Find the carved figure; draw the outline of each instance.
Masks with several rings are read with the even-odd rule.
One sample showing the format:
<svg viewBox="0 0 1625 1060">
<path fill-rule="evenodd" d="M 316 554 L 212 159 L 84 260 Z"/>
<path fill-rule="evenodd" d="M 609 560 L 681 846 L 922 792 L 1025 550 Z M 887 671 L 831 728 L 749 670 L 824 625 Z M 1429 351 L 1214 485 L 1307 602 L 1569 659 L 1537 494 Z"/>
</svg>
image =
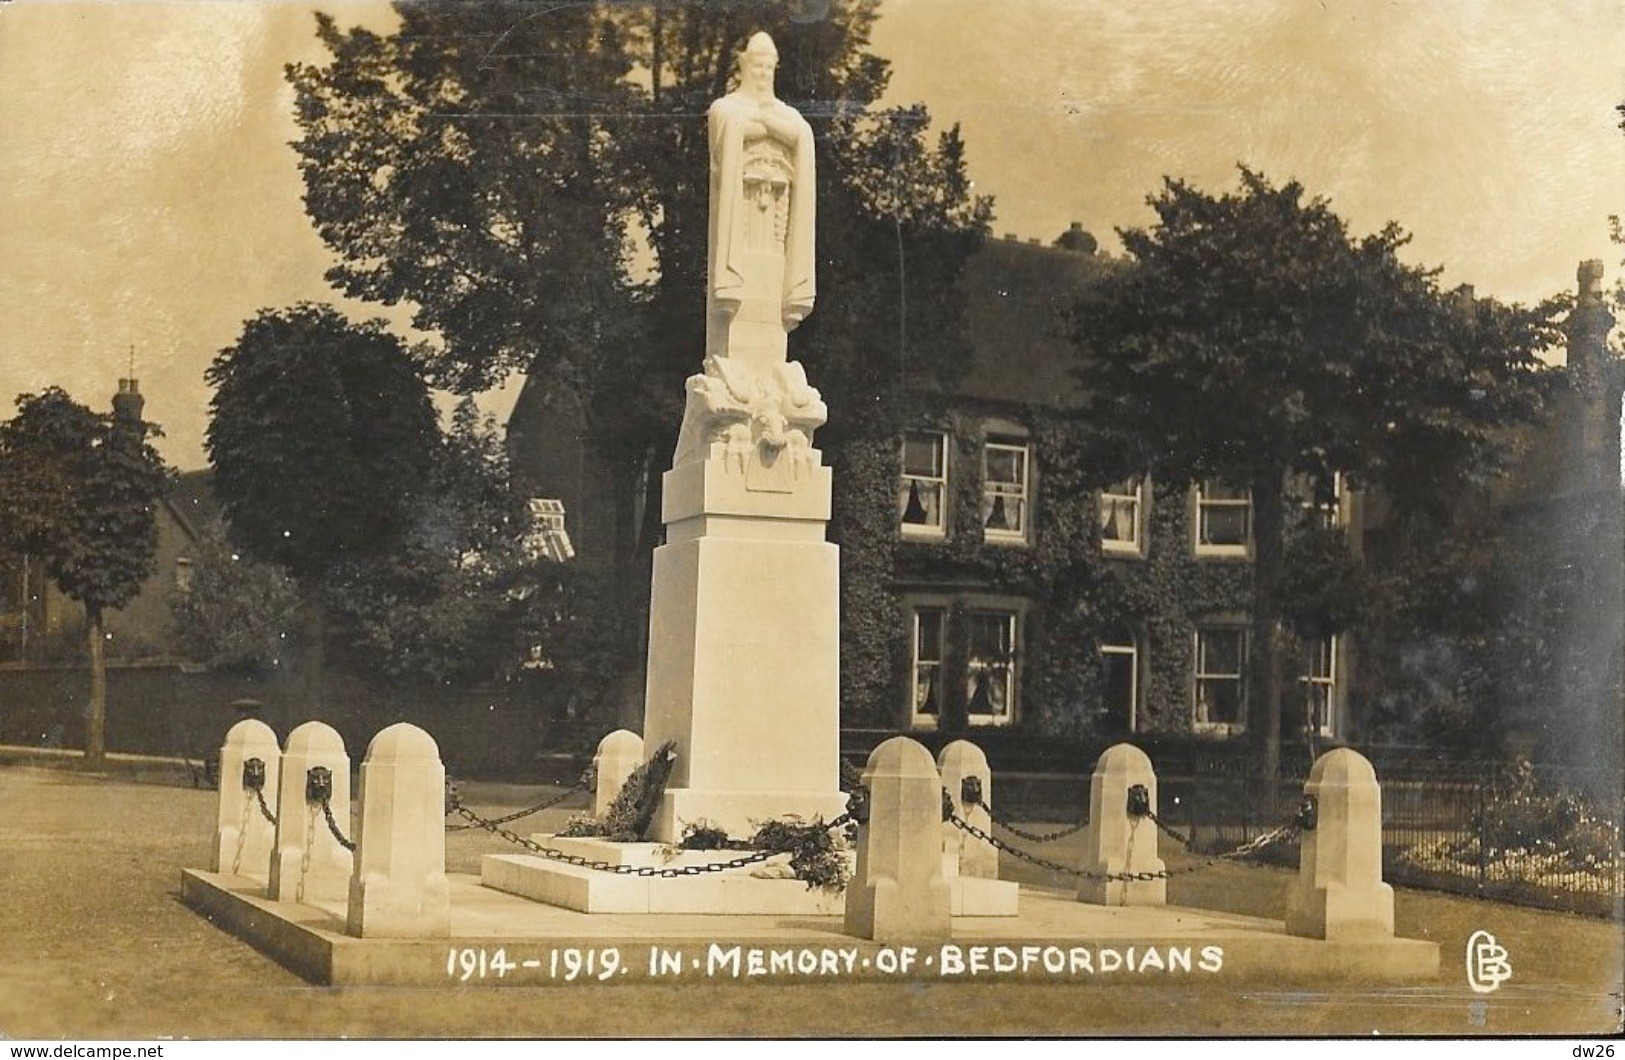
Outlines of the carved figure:
<svg viewBox="0 0 1625 1060">
<path fill-rule="evenodd" d="M 711 161 L 707 346 L 703 372 L 686 381 L 687 399 L 674 466 L 710 456 L 719 442 L 724 469 L 744 471 L 751 462 L 771 467 L 786 453 L 794 476 L 817 462 L 810 438 L 826 420 L 828 411 L 800 365 L 787 360 L 785 335 L 807 316 L 815 301 L 813 237 L 815 171 L 811 128 L 800 114 L 773 96 L 777 51 L 766 33 L 756 33 L 740 57 L 740 87 L 712 104 L 708 116 Z"/>
<path fill-rule="evenodd" d="M 778 56 L 770 36 L 757 32 L 740 57 L 740 88 L 713 102 L 708 113 L 711 164 L 708 298 L 713 316 L 722 315 L 722 328 L 762 281 L 774 279 L 777 298 L 783 328 L 794 329 L 811 310 L 815 299 L 813 244 L 814 200 L 814 154 L 811 128 L 799 113 L 774 96 L 774 77 Z M 764 275 L 774 264 L 783 267 L 779 277 Z M 707 348 L 713 355 L 727 351 Z"/>
</svg>

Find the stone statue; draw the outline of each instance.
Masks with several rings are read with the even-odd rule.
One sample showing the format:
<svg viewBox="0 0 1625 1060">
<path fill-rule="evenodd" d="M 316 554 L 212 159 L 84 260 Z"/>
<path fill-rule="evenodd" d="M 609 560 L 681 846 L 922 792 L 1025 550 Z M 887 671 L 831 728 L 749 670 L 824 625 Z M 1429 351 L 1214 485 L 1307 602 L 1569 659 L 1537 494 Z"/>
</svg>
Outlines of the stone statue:
<svg viewBox="0 0 1625 1060">
<path fill-rule="evenodd" d="M 814 159 L 811 128 L 801 115 L 773 95 L 777 51 L 766 33 L 756 33 L 740 58 L 740 87 L 712 104 L 708 114 L 710 157 L 709 299 L 713 329 L 724 328 L 751 302 L 774 302 L 774 317 L 783 330 L 793 329 L 811 311 L 815 297 L 813 247 Z M 724 353 L 708 342 L 708 354 Z"/>
<path fill-rule="evenodd" d="M 714 102 L 708 112 L 710 159 L 710 207 L 707 279 L 707 333 L 704 372 L 688 379 L 686 409 L 674 466 L 709 456 L 710 443 L 723 443 L 724 461 L 747 470 L 757 460 L 771 467 L 785 448 L 809 460 L 811 434 L 827 418 L 827 410 L 799 364 L 787 361 L 787 335 L 809 314 L 815 301 L 814 246 L 815 169 L 812 130 L 799 113 L 773 95 L 777 50 L 768 34 L 756 33 L 739 58 L 740 87 Z"/>
</svg>

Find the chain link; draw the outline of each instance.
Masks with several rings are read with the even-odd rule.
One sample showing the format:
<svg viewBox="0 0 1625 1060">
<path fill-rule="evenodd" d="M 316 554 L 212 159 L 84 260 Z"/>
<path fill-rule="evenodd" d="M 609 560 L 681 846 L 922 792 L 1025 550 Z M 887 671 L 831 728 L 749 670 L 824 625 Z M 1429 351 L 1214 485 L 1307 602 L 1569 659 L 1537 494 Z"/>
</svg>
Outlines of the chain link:
<svg viewBox="0 0 1625 1060">
<path fill-rule="evenodd" d="M 248 823 L 250 818 L 251 807 L 245 791 L 244 802 L 231 869 L 233 875 L 239 874 L 246 841 Z"/>
<path fill-rule="evenodd" d="M 1147 815 L 1151 820 L 1158 830 L 1177 842 L 1188 851 L 1194 851 L 1193 839 L 1178 832 L 1165 822 L 1154 812 L 1149 812 Z"/>
<path fill-rule="evenodd" d="M 1157 871 L 1106 873 L 1080 869 L 1043 858 L 1014 846 L 977 827 L 956 814 L 949 819 L 956 827 L 1004 852 L 1042 868 L 1077 878 L 1116 882 L 1149 882 L 1204 870 L 1222 861 L 1233 860 L 1248 856 L 1267 846 L 1299 833 L 1297 822 L 1280 827 L 1230 851 L 1209 857 L 1199 864 L 1172 869 L 1167 868 Z"/>
<path fill-rule="evenodd" d="M 979 804 L 987 812 L 992 823 L 1021 839 L 1038 844 L 1046 844 L 1066 838 L 1081 832 L 1088 827 L 1089 822 L 1087 817 L 1077 824 L 1047 833 L 1038 833 L 1026 831 L 995 812 L 991 806 L 984 802 Z"/>
<path fill-rule="evenodd" d="M 325 818 L 327 826 L 333 837 L 339 844 L 347 850 L 352 852 L 356 851 L 356 844 L 348 839 L 341 831 L 331 808 L 329 799 L 323 797 L 320 801 L 320 809 Z"/>
<path fill-rule="evenodd" d="M 762 850 L 725 862 L 663 868 L 628 865 L 595 860 L 547 847 L 505 828 L 497 821 L 483 818 L 460 804 L 453 803 L 452 812 L 469 822 L 469 826 L 485 830 L 538 856 L 577 867 L 620 875 L 654 878 L 677 878 L 723 872 L 764 862 L 789 850 Z M 844 814 L 825 826 L 828 831 L 843 827 L 852 820 L 850 814 Z"/>
<path fill-rule="evenodd" d="M 277 825 L 277 818 L 270 810 L 265 800 L 262 788 L 255 788 L 253 791 L 258 804 L 259 811 L 266 821 L 274 827 Z"/>
<path fill-rule="evenodd" d="M 506 824 L 550 809 L 560 804 L 573 795 L 590 790 L 590 786 L 585 776 L 574 785 L 556 796 L 552 796 L 533 806 L 504 816 L 490 819 L 491 823 L 499 825 Z M 470 823 L 452 824 L 446 826 L 446 831 L 458 831 L 474 829 L 482 826 Z"/>
</svg>

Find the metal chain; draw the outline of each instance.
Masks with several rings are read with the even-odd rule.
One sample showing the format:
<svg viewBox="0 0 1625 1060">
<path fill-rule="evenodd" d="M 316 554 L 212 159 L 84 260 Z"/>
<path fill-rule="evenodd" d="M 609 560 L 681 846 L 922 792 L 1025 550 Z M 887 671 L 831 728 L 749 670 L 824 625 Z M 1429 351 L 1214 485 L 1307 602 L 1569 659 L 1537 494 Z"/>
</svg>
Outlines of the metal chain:
<svg viewBox="0 0 1625 1060">
<path fill-rule="evenodd" d="M 483 829 L 538 856 L 582 868 L 614 874 L 652 878 L 676 878 L 722 872 L 764 862 L 789 850 L 762 850 L 725 862 L 665 868 L 627 865 L 594 860 L 547 847 L 504 828 L 498 822 L 483 818 L 459 804 L 453 804 L 452 811 L 469 822 L 471 826 Z M 851 821 L 851 814 L 843 814 L 827 825 L 826 831 L 842 827 Z"/>
<path fill-rule="evenodd" d="M 233 875 L 239 874 L 246 840 L 248 822 L 250 817 L 251 807 L 245 791 L 244 802 L 231 869 Z"/>
<path fill-rule="evenodd" d="M 988 812 L 990 820 L 997 826 L 1026 841 L 1042 844 L 1051 843 L 1078 833 L 1087 828 L 1089 823 L 1087 817 L 1078 824 L 1047 833 L 1037 833 L 1026 831 L 998 814 L 987 803 L 983 802 L 978 804 Z"/>
<path fill-rule="evenodd" d="M 277 825 L 277 818 L 269 809 L 263 794 L 263 788 L 255 788 L 253 791 L 258 803 L 259 810 L 266 821 L 274 827 Z"/>
<path fill-rule="evenodd" d="M 1177 842 L 1187 850 L 1193 850 L 1193 838 L 1185 836 L 1175 830 L 1161 819 L 1154 811 L 1147 814 L 1157 829 Z"/>
<path fill-rule="evenodd" d="M 320 808 L 325 818 L 329 830 L 336 841 L 347 850 L 352 852 L 356 850 L 356 844 L 348 839 L 341 831 L 331 808 L 329 799 L 323 797 L 320 802 Z"/>
<path fill-rule="evenodd" d="M 1296 822 L 1280 827 L 1230 851 L 1210 857 L 1200 864 L 1150 872 L 1103 873 L 1079 869 L 1043 858 L 1014 846 L 971 824 L 956 814 L 949 819 L 956 827 L 1004 852 L 1042 868 L 1078 878 L 1117 882 L 1149 882 L 1204 870 L 1222 861 L 1238 859 L 1252 854 L 1266 846 L 1298 833 L 1299 828 Z"/>
<path fill-rule="evenodd" d="M 506 824 L 541 812 L 559 805 L 572 795 L 589 790 L 589 786 L 584 777 L 573 786 L 531 807 L 500 817 L 490 819 L 493 824 Z M 473 823 L 446 825 L 446 831 L 460 831 L 480 827 Z"/>
<path fill-rule="evenodd" d="M 303 903 L 305 897 L 306 881 L 310 868 L 315 831 L 315 819 L 318 807 L 307 803 L 308 809 L 307 823 L 300 865 L 300 873 L 295 894 L 296 902 Z"/>
</svg>

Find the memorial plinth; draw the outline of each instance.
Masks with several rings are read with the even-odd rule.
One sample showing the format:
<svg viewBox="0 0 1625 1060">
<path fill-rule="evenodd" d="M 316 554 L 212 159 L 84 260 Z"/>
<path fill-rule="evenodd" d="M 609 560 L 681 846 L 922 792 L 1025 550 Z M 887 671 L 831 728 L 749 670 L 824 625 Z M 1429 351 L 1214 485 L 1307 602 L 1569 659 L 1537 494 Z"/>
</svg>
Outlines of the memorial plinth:
<svg viewBox="0 0 1625 1060">
<path fill-rule="evenodd" d="M 680 839 L 685 825 L 706 822 L 736 836 L 750 835 L 762 821 L 792 816 L 832 820 L 845 811 L 845 795 L 839 790 L 838 549 L 824 540 L 830 501 L 830 473 L 813 449 L 779 456 L 798 465 L 770 481 L 771 489 L 752 488 L 752 472 L 766 479 L 774 473 L 754 450 L 735 456 L 717 442 L 706 459 L 678 466 L 664 476 L 667 541 L 654 555 L 645 729 L 646 746 L 676 741 L 678 756 L 653 828 L 653 838 L 668 842 Z"/>
</svg>

